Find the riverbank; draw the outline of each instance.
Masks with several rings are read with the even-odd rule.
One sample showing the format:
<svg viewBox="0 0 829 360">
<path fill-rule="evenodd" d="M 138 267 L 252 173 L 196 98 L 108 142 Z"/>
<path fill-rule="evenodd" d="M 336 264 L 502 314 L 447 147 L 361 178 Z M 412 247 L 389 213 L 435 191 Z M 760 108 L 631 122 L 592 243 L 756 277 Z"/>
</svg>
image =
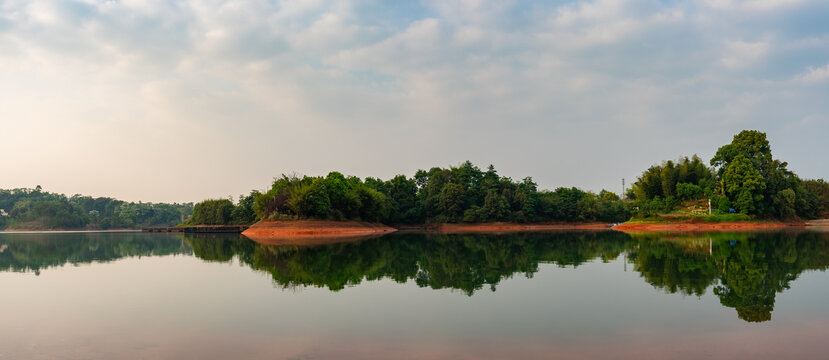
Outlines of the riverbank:
<svg viewBox="0 0 829 360">
<path fill-rule="evenodd" d="M 192 225 L 188 226 L 162 227 L 153 227 L 141 229 L 145 232 L 171 232 L 194 233 L 241 233 L 250 227 L 248 225 Z"/>
<path fill-rule="evenodd" d="M 730 231 L 750 231 L 759 230 L 780 229 L 794 227 L 805 227 L 806 223 L 798 222 L 760 221 L 732 222 L 643 222 L 642 223 L 632 222 L 620 224 L 612 227 L 613 230 L 628 232 L 707 232 Z"/>
<path fill-rule="evenodd" d="M 141 232 L 141 229 L 108 229 L 78 228 L 54 229 L 31 229 L 14 228 L 10 229 L 4 229 L 0 230 L 0 233 L 31 233 L 54 232 Z"/>
<path fill-rule="evenodd" d="M 500 233 L 523 232 L 545 231 L 568 230 L 606 230 L 611 228 L 612 224 L 602 223 L 533 223 L 523 224 L 515 223 L 496 222 L 492 223 L 447 223 L 416 225 L 400 226 L 398 230 L 406 232 L 423 232 L 447 234 L 464 233 L 492 233 L 496 234 Z"/>
<path fill-rule="evenodd" d="M 344 240 L 384 235 L 398 230 L 381 224 L 353 221 L 302 220 L 293 220 L 291 221 L 262 221 L 251 226 L 241 234 L 259 243 L 276 244 L 292 244 L 297 245 L 301 244 L 310 245 L 318 241 L 328 243 L 333 239 Z"/>
</svg>

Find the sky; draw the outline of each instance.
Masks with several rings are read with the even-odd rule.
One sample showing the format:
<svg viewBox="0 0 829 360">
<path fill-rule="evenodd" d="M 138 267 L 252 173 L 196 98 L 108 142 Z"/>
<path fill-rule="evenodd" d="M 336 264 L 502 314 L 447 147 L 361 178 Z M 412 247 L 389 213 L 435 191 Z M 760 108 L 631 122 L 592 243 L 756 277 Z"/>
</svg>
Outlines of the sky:
<svg viewBox="0 0 829 360">
<path fill-rule="evenodd" d="M 519 179 L 530 176 L 544 189 L 575 186 L 592 191 L 620 191 L 622 177 L 630 184 L 648 166 L 694 153 L 707 160 L 743 128 L 767 132 L 774 154 L 803 178 L 829 178 L 829 20 L 829 3 L 824 0 L 690 0 L 496 1 L 474 0 L 381 1 L 57 0 L 0 0 L 0 188 L 41 187 L 52 192 L 114 197 L 130 201 L 185 202 L 232 196 L 270 187 L 273 177 L 285 174 L 325 175 L 333 169 L 353 176 L 386 178 L 436 166 L 447 167 L 469 160 L 483 168 L 493 163 L 501 175 Z"/>
</svg>

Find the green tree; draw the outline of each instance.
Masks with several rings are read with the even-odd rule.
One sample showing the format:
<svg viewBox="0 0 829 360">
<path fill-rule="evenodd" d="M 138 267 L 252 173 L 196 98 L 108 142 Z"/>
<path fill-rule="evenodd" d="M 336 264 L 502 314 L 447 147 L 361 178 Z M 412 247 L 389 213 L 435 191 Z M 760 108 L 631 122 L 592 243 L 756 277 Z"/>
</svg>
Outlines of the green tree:
<svg viewBox="0 0 829 360">
<path fill-rule="evenodd" d="M 732 198 L 736 199 L 736 203 L 738 208 L 741 213 L 750 214 L 754 212 L 757 207 L 756 204 L 760 202 L 763 198 L 763 192 L 766 186 L 761 175 L 749 159 L 742 154 L 737 154 L 727 166 L 723 175 L 723 179 L 726 191 Z"/>
<path fill-rule="evenodd" d="M 460 220 L 463 213 L 464 207 L 465 189 L 461 184 L 449 183 L 441 189 L 439 204 L 442 211 L 449 221 L 456 221 Z"/>
<path fill-rule="evenodd" d="M 209 199 L 196 204 L 194 207 L 193 215 L 188 219 L 187 224 L 194 225 L 226 225 L 234 223 L 232 215 L 234 208 L 233 203 L 227 199 Z M 132 214 L 136 211 L 130 209 L 129 213 Z M 132 215 L 124 215 L 128 216 Z"/>
</svg>

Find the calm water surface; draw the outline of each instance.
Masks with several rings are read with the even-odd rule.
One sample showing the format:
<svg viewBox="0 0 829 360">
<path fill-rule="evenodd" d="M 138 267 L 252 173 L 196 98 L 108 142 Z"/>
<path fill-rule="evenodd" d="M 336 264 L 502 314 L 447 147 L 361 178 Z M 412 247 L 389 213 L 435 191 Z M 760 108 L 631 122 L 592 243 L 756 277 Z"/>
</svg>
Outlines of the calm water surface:
<svg viewBox="0 0 829 360">
<path fill-rule="evenodd" d="M 829 233 L 803 232 L 631 236 L 616 232 L 593 232 L 499 235 L 393 235 L 357 242 L 311 247 L 261 245 L 238 235 L 204 236 L 134 233 L 92 233 L 0 234 L 0 359 L 569 359 L 592 358 L 627 359 L 651 358 L 666 359 L 829 359 Z"/>
</svg>

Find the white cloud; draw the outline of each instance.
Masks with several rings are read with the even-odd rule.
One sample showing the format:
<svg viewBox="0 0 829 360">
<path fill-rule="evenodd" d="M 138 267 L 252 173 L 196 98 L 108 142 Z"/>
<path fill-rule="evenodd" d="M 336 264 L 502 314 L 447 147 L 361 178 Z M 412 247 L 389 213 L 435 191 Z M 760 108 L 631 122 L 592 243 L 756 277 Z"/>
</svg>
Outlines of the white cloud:
<svg viewBox="0 0 829 360">
<path fill-rule="evenodd" d="M 637 172 L 628 159 L 640 157 L 654 162 L 686 152 L 700 151 L 711 140 L 710 129 L 732 131 L 735 126 L 756 127 L 775 123 L 767 99 L 796 118 L 808 115 L 826 119 L 829 109 L 816 100 L 797 83 L 827 81 L 829 66 L 809 69 L 794 81 L 777 81 L 770 73 L 794 74 L 803 70 L 777 60 L 784 50 L 804 59 L 825 56 L 825 33 L 803 28 L 795 39 L 785 37 L 773 12 L 762 17 L 744 17 L 736 25 L 727 11 L 786 7 L 791 2 L 710 2 L 701 6 L 679 2 L 601 0 L 532 4 L 508 1 L 429 1 L 417 11 L 401 13 L 388 3 L 339 0 L 286 1 L 85 1 L 79 5 L 69 0 L 21 1 L 0 2 L 0 119 L 4 126 L 0 142 L 28 156 L 25 161 L 7 165 L 0 187 L 31 185 L 41 179 L 67 179 L 57 191 L 94 193 L 103 183 L 124 193 L 96 193 L 138 200 L 194 200 L 261 187 L 281 172 L 323 172 L 333 168 L 363 176 L 386 176 L 434 165 L 448 165 L 468 159 L 498 165 L 509 176 L 533 175 L 543 186 L 576 185 L 599 190 L 610 175 L 576 166 L 560 172 L 560 164 L 593 164 L 603 171 Z M 92 181 L 56 157 L 53 143 L 61 145 L 60 155 L 107 163 L 115 175 Z M 134 173 L 134 167 L 156 168 L 172 176 L 168 185 L 132 194 L 132 182 L 163 183 L 151 173 Z M 216 182 L 195 184 L 183 163 L 208 169 Z M 624 158 L 595 149 L 596 144 L 627 149 Z M 551 154 L 551 162 L 519 162 L 533 154 Z M 747 24 L 765 31 L 759 40 L 741 27 Z M 677 127 L 687 136 L 676 140 Z"/>
<path fill-rule="evenodd" d="M 720 60 L 721 65 L 729 69 L 742 69 L 751 66 L 760 61 L 769 53 L 770 47 L 769 43 L 763 42 L 728 41 L 725 45 L 723 57 Z"/>
<path fill-rule="evenodd" d="M 797 80 L 806 83 L 817 83 L 829 81 L 829 64 L 825 65 L 826 66 L 816 68 L 812 67 L 808 68 L 805 72 L 798 76 L 797 75 Z"/>
<path fill-rule="evenodd" d="M 714 9 L 723 10 L 758 10 L 765 11 L 798 5 L 806 2 L 806 0 L 702 0 L 703 4 Z"/>
</svg>

